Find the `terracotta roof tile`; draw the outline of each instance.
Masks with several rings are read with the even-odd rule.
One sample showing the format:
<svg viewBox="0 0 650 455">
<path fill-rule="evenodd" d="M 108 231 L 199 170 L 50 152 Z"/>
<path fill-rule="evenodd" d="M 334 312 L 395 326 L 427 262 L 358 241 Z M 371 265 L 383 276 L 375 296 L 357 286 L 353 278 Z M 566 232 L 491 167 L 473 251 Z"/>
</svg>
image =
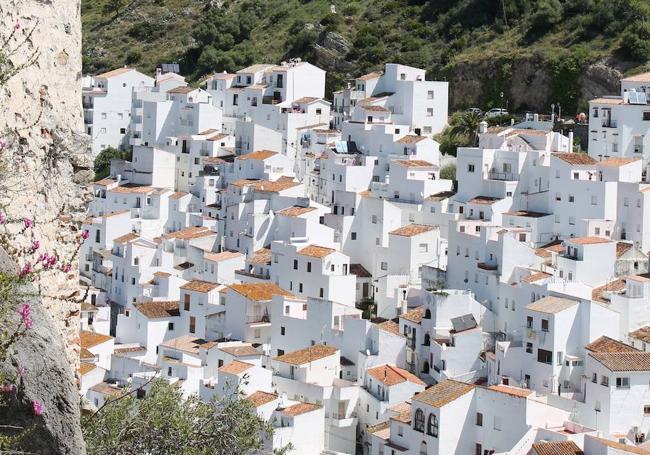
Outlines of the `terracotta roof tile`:
<svg viewBox="0 0 650 455">
<path fill-rule="evenodd" d="M 371 72 L 356 78 L 357 80 L 364 81 L 373 80 L 378 78 L 382 76 L 383 75 L 383 71 L 375 71 Z"/>
<path fill-rule="evenodd" d="M 357 276 L 357 278 L 368 278 L 372 277 L 372 274 L 368 271 L 360 264 L 356 263 L 351 263 L 349 269 L 349 273 L 353 275 Z"/>
<path fill-rule="evenodd" d="M 248 263 L 255 265 L 267 265 L 271 263 L 272 257 L 272 251 L 268 248 L 261 248 L 253 253 L 253 255 L 248 259 Z"/>
<path fill-rule="evenodd" d="M 526 306 L 526 309 L 549 314 L 555 314 L 579 304 L 577 301 L 554 296 L 546 296 Z"/>
<path fill-rule="evenodd" d="M 406 370 L 390 365 L 386 364 L 368 369 L 367 372 L 372 378 L 386 385 L 390 386 L 400 384 L 408 381 L 420 385 L 425 386 L 426 384 L 416 376 Z"/>
<path fill-rule="evenodd" d="M 650 343 L 650 326 L 646 326 L 633 331 L 629 332 L 629 337 L 632 338 L 640 340 L 647 343 Z"/>
<path fill-rule="evenodd" d="M 534 443 L 532 446 L 532 455 L 584 455 L 584 452 L 572 441 L 546 441 Z"/>
<path fill-rule="evenodd" d="M 241 345 L 219 347 L 220 350 L 229 354 L 236 357 L 240 357 L 257 356 L 262 355 L 256 348 L 249 344 Z"/>
<path fill-rule="evenodd" d="M 321 100 L 320 98 L 314 97 L 305 96 L 294 100 L 293 99 L 292 104 L 308 104 Z"/>
<path fill-rule="evenodd" d="M 471 391 L 476 387 L 475 385 L 447 379 L 415 395 L 412 400 L 425 403 L 431 406 L 438 408 L 442 407 L 450 403 Z"/>
<path fill-rule="evenodd" d="M 432 201 L 438 202 L 451 197 L 455 195 L 457 193 L 453 191 L 443 191 L 427 197 L 426 199 Z"/>
<path fill-rule="evenodd" d="M 204 252 L 204 259 L 213 262 L 217 262 L 234 259 L 245 256 L 243 254 L 237 251 L 223 251 L 219 253 L 211 252 Z"/>
<path fill-rule="evenodd" d="M 89 331 L 81 330 L 79 336 L 80 344 L 81 348 L 91 348 L 95 346 L 99 345 L 113 339 L 113 337 Z"/>
<path fill-rule="evenodd" d="M 467 201 L 468 205 L 470 203 L 474 204 L 487 205 L 491 205 L 501 200 L 503 200 L 502 199 L 495 197 L 485 196 L 479 195 Z"/>
<path fill-rule="evenodd" d="M 180 86 L 172 89 L 167 92 L 167 93 L 174 94 L 186 94 L 199 89 L 193 87 L 187 86 Z"/>
<path fill-rule="evenodd" d="M 123 68 L 119 68 L 106 72 L 100 74 L 95 76 L 97 78 L 109 78 L 121 75 L 127 73 L 131 71 L 134 71 L 134 68 L 122 67 Z"/>
<path fill-rule="evenodd" d="M 88 389 L 95 392 L 115 398 L 122 396 L 128 393 L 128 391 L 122 388 L 114 386 L 105 382 L 102 382 L 93 386 Z"/>
<path fill-rule="evenodd" d="M 113 240 L 114 243 L 121 244 L 127 243 L 137 239 L 141 237 L 137 234 L 133 233 L 128 233 L 126 234 L 118 237 L 114 239 Z"/>
<path fill-rule="evenodd" d="M 555 152 L 557 153 L 552 153 L 552 157 L 553 156 L 572 165 L 593 165 L 598 163 L 595 159 L 588 155 L 584 153 Z"/>
<path fill-rule="evenodd" d="M 83 376 L 89 373 L 95 369 L 96 365 L 88 363 L 85 363 L 81 362 L 79 368 L 79 372 L 81 376 Z"/>
<path fill-rule="evenodd" d="M 186 283 L 180 287 L 180 289 L 194 291 L 204 293 L 210 292 L 219 286 L 219 284 L 200 280 L 193 280 Z"/>
<path fill-rule="evenodd" d="M 606 336 L 601 336 L 595 340 L 585 346 L 585 349 L 592 352 L 604 352 L 608 353 L 617 352 L 638 352 L 638 350 L 633 347 L 621 342 Z"/>
<path fill-rule="evenodd" d="M 408 160 L 401 159 L 392 161 L 396 164 L 400 166 L 406 167 L 410 167 L 425 168 L 434 167 L 434 164 L 424 160 Z"/>
<path fill-rule="evenodd" d="M 169 198 L 170 199 L 174 200 L 178 200 L 184 197 L 184 196 L 188 196 L 190 193 L 179 191 L 180 192 L 175 192 L 170 195 Z"/>
<path fill-rule="evenodd" d="M 411 135 L 406 135 L 395 141 L 395 143 L 402 144 L 413 144 L 421 142 L 423 140 L 424 140 L 428 138 L 425 136 Z"/>
<path fill-rule="evenodd" d="M 134 304 L 135 308 L 146 317 L 150 319 L 155 319 L 175 317 L 180 315 L 179 306 L 179 301 L 152 301 L 150 302 L 138 303 Z"/>
<path fill-rule="evenodd" d="M 382 106 L 376 105 L 364 105 L 359 107 L 367 111 L 374 112 L 389 112 L 391 111 L 387 108 Z"/>
<path fill-rule="evenodd" d="M 650 371 L 650 352 L 638 351 L 629 351 L 625 352 L 591 352 L 590 355 L 597 360 L 611 371 Z"/>
<path fill-rule="evenodd" d="M 423 318 L 425 313 L 425 309 L 424 304 L 408 311 L 399 316 L 402 318 L 411 322 L 415 323 L 420 324 Z"/>
<path fill-rule="evenodd" d="M 335 347 L 319 344 L 315 345 L 275 357 L 274 360 L 295 365 L 301 365 L 328 357 L 336 354 L 339 350 Z"/>
<path fill-rule="evenodd" d="M 610 303 L 608 299 L 605 299 L 605 294 L 606 292 L 618 294 L 617 293 L 623 293 L 626 289 L 626 283 L 624 279 L 618 279 L 611 282 L 607 283 L 592 290 L 592 300 L 602 303 Z"/>
<path fill-rule="evenodd" d="M 539 271 L 536 271 L 527 276 L 522 278 L 521 280 L 522 282 L 531 283 L 544 279 L 552 277 L 552 275 L 548 273 Z"/>
<path fill-rule="evenodd" d="M 184 335 L 173 339 L 167 340 L 160 344 L 160 346 L 186 352 L 193 354 L 198 354 L 201 348 L 210 349 L 218 345 L 216 342 L 209 341 L 190 335 Z"/>
<path fill-rule="evenodd" d="M 585 245 L 592 244 L 611 243 L 612 241 L 608 238 L 592 236 L 587 236 L 583 237 L 577 237 L 569 238 L 565 239 L 565 243 L 569 243 Z"/>
<path fill-rule="evenodd" d="M 618 167 L 626 165 L 641 160 L 641 157 L 630 157 L 626 158 L 620 157 L 612 157 L 599 162 L 598 161 L 598 166 L 605 167 Z"/>
<path fill-rule="evenodd" d="M 297 217 L 316 210 L 316 207 L 308 207 L 293 206 L 282 209 L 276 212 L 277 215 L 292 217 Z"/>
<path fill-rule="evenodd" d="M 616 257 L 619 258 L 625 254 L 627 252 L 633 248 L 633 243 L 623 242 L 620 241 L 616 243 Z"/>
<path fill-rule="evenodd" d="M 230 286 L 232 290 L 242 295 L 248 299 L 254 301 L 268 301 L 272 300 L 273 295 L 278 295 L 290 297 L 293 297 L 293 294 L 283 289 L 274 283 L 245 283 L 241 284 L 234 284 Z"/>
<path fill-rule="evenodd" d="M 313 257 L 318 258 L 322 258 L 327 256 L 337 251 L 332 248 L 325 247 L 317 245 L 309 245 L 302 248 L 297 251 L 298 254 L 305 256 Z"/>
<path fill-rule="evenodd" d="M 377 327 L 381 330 L 395 335 L 402 336 L 402 335 L 399 330 L 399 324 L 393 321 L 389 320 L 385 321 L 377 324 Z"/>
<path fill-rule="evenodd" d="M 239 375 L 243 373 L 253 367 L 254 365 L 236 360 L 233 361 L 218 368 L 218 371 L 224 373 L 235 375 Z"/>
<path fill-rule="evenodd" d="M 624 444 L 590 435 L 586 434 L 584 438 L 589 438 L 595 440 L 604 446 L 616 449 L 621 452 L 625 454 L 629 453 L 631 454 L 644 455 L 650 455 L 650 450 L 645 449 L 628 444 Z"/>
<path fill-rule="evenodd" d="M 256 408 L 260 407 L 273 401 L 279 397 L 275 394 L 258 390 L 245 398 Z"/>
<path fill-rule="evenodd" d="M 308 403 L 301 402 L 287 407 L 279 411 L 286 416 L 293 417 L 310 412 L 321 409 L 320 405 Z"/>
<path fill-rule="evenodd" d="M 237 157 L 236 160 L 242 161 L 251 160 L 265 160 L 274 156 L 278 154 L 278 152 L 267 150 L 259 150 L 243 155 Z"/>
<path fill-rule="evenodd" d="M 166 240 L 172 239 L 187 240 L 204 237 L 212 235 L 216 235 L 217 234 L 208 227 L 200 226 L 192 226 L 173 232 L 163 235 L 162 238 Z"/>
<path fill-rule="evenodd" d="M 494 391 L 504 393 L 512 396 L 525 398 L 531 395 L 533 392 L 532 390 L 506 385 L 501 384 L 497 385 L 493 385 L 488 387 L 488 389 Z"/>
<path fill-rule="evenodd" d="M 436 228 L 432 225 L 412 224 L 408 224 L 410 225 L 403 226 L 388 233 L 394 235 L 401 236 L 410 237 L 428 232 Z"/>
<path fill-rule="evenodd" d="M 650 82 L 650 72 L 643 72 L 645 73 L 641 73 L 634 75 L 628 76 L 621 79 L 622 82 Z"/>
</svg>

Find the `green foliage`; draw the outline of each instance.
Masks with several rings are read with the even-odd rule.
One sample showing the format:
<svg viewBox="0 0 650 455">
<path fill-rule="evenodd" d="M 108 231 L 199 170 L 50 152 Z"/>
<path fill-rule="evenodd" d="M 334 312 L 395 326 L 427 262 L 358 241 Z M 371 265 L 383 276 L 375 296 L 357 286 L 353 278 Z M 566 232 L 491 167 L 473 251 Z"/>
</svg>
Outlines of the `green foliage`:
<svg viewBox="0 0 650 455">
<path fill-rule="evenodd" d="M 184 399 L 180 388 L 160 379 L 150 384 L 150 389 L 143 399 L 137 399 L 132 392 L 110 402 L 94 414 L 84 417 L 82 424 L 89 455 L 144 455 L 148 454 L 171 455 L 207 455 L 264 453 L 263 438 L 272 434 L 272 426 L 258 417 L 251 403 L 235 393 L 221 400 L 208 403 L 202 402 L 196 394 Z"/>
<path fill-rule="evenodd" d="M 290 57 L 301 57 L 326 68 L 329 76 L 334 76 L 339 80 L 377 69 L 385 60 L 425 68 L 431 77 L 443 78 L 464 64 L 499 63 L 487 66 L 481 85 L 481 108 L 501 107 L 501 91 L 506 105 L 517 61 L 528 58 L 552 73 L 552 95 L 547 103 L 559 102 L 568 109 L 578 104 L 577 75 L 584 65 L 614 55 L 637 62 L 647 59 L 650 49 L 648 29 L 650 22 L 650 3 L 646 0 L 469 0 L 352 0 L 347 2 L 318 0 L 254 0 L 226 1 L 223 7 L 204 7 L 205 3 L 192 0 L 146 0 L 129 4 L 129 14 L 121 14 L 117 21 L 102 11 L 115 0 L 82 0 L 82 16 L 84 23 L 84 71 L 100 71 L 121 66 L 135 57 L 128 52 L 136 47 L 142 52 L 137 64 L 142 70 L 152 72 L 160 62 L 179 61 L 183 72 L 195 81 L 207 73 L 225 70 L 232 71 L 253 62 L 274 63 Z M 319 46 L 326 46 L 326 38 L 334 30 L 351 44 L 348 52 L 338 50 L 337 59 L 348 62 L 343 64 L 330 60 L 328 52 L 316 52 Z M 565 100 L 560 88 L 566 86 L 571 93 Z M 336 6 L 337 13 L 330 13 L 331 3 Z"/>
<path fill-rule="evenodd" d="M 131 160 L 131 151 L 121 151 L 112 147 L 108 147 L 100 152 L 94 160 L 95 181 L 100 180 L 106 177 L 110 174 L 110 163 L 112 159 L 118 159 Z"/>
<path fill-rule="evenodd" d="M 456 156 L 458 147 L 469 147 L 477 145 L 479 123 L 482 119 L 477 114 L 464 112 L 457 112 L 449 119 L 449 125 L 440 133 L 433 138 L 439 143 L 441 153 Z"/>
<path fill-rule="evenodd" d="M 440 178 L 443 179 L 455 181 L 456 179 L 456 165 L 454 164 L 448 164 L 441 169 L 440 174 Z"/>
</svg>

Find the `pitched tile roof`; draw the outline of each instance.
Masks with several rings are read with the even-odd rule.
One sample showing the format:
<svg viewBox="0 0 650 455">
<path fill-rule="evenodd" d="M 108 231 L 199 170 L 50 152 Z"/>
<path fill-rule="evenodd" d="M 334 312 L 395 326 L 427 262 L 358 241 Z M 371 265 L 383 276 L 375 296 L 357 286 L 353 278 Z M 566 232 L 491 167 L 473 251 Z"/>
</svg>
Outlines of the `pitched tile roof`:
<svg viewBox="0 0 650 455">
<path fill-rule="evenodd" d="M 622 82 L 650 82 L 650 72 L 646 72 L 638 74 L 629 76 L 628 76 L 621 79 Z"/>
<path fill-rule="evenodd" d="M 401 336 L 401 334 L 399 330 L 399 324 L 395 323 L 394 321 L 388 320 L 377 324 L 377 326 L 380 330 L 396 335 Z"/>
<path fill-rule="evenodd" d="M 292 206 L 280 210 L 276 212 L 277 215 L 281 215 L 291 217 L 297 217 L 316 210 L 316 207 L 308 207 Z"/>
<path fill-rule="evenodd" d="M 83 330 L 79 334 L 79 339 L 81 348 L 91 348 L 95 346 L 99 345 L 113 339 L 113 337 L 106 335 L 101 334 L 94 332 Z"/>
<path fill-rule="evenodd" d="M 201 348 L 210 349 L 218 345 L 217 343 L 190 335 L 185 335 L 162 342 L 160 345 L 161 346 L 194 354 L 198 354 L 200 349 Z"/>
<path fill-rule="evenodd" d="M 387 108 L 382 106 L 374 105 L 364 105 L 359 107 L 367 111 L 376 112 L 389 112 L 391 111 Z"/>
<path fill-rule="evenodd" d="M 204 237 L 212 235 L 216 235 L 216 233 L 209 228 L 204 226 L 192 226 L 173 232 L 168 233 L 162 236 L 162 239 L 167 240 L 172 239 L 187 240 Z"/>
<path fill-rule="evenodd" d="M 598 161 L 598 166 L 605 167 L 618 167 L 623 166 L 629 164 L 633 162 L 639 161 L 642 159 L 639 157 L 630 157 L 626 158 L 622 157 L 612 157 L 599 162 Z"/>
<path fill-rule="evenodd" d="M 350 264 L 349 270 L 350 274 L 355 275 L 359 278 L 367 278 L 372 277 L 371 273 L 366 270 L 361 264 L 355 263 L 354 264 Z"/>
<path fill-rule="evenodd" d="M 242 284 L 234 284 L 230 286 L 232 290 L 242 295 L 248 299 L 254 301 L 267 301 L 272 300 L 273 295 L 277 295 L 293 297 L 293 294 L 283 289 L 274 283 L 244 283 Z"/>
<path fill-rule="evenodd" d="M 237 251 L 224 251 L 219 253 L 211 252 L 204 252 L 204 259 L 214 262 L 218 262 L 233 259 L 245 256 L 243 254 Z"/>
<path fill-rule="evenodd" d="M 245 398 L 253 405 L 253 406 L 257 408 L 264 405 L 269 403 L 277 399 L 279 397 L 275 394 L 258 390 Z"/>
<path fill-rule="evenodd" d="M 616 244 L 616 257 L 619 258 L 625 254 L 627 252 L 633 248 L 633 244 L 631 243 L 619 241 Z"/>
<path fill-rule="evenodd" d="M 476 387 L 475 385 L 461 382 L 455 380 L 447 379 L 415 395 L 411 400 L 424 403 L 437 408 L 443 407 L 471 391 Z"/>
<path fill-rule="evenodd" d="M 337 251 L 335 249 L 312 244 L 298 250 L 297 253 L 301 255 L 313 257 L 318 258 L 322 258 L 327 256 Z"/>
<path fill-rule="evenodd" d="M 376 380 L 386 385 L 390 386 L 400 384 L 408 381 L 422 386 L 426 385 L 423 381 L 416 376 L 406 370 L 390 365 L 386 364 L 380 366 L 374 367 L 367 370 L 367 373 Z"/>
<path fill-rule="evenodd" d="M 582 237 L 574 237 L 565 239 L 565 242 L 584 245 L 592 244 L 611 243 L 612 241 L 608 238 L 592 236 L 586 236 Z"/>
<path fill-rule="evenodd" d="M 420 141 L 424 140 L 428 138 L 425 136 L 411 135 L 406 135 L 395 141 L 395 143 L 404 144 L 412 144 L 422 142 Z"/>
<path fill-rule="evenodd" d="M 338 348 L 328 345 L 317 344 L 315 345 L 275 357 L 274 360 L 295 365 L 301 365 L 331 356 L 338 352 Z"/>
<path fill-rule="evenodd" d="M 590 355 L 597 360 L 611 371 L 650 371 L 650 352 L 638 351 L 629 351 L 625 352 L 591 352 Z"/>
<path fill-rule="evenodd" d="M 424 160 L 407 160 L 402 159 L 398 160 L 394 160 L 393 162 L 398 165 L 405 167 L 429 168 L 434 166 L 434 164 Z"/>
<path fill-rule="evenodd" d="M 556 152 L 551 155 L 561 160 L 573 165 L 593 165 L 598 163 L 595 159 L 585 153 Z"/>
<path fill-rule="evenodd" d="M 629 332 L 629 337 L 632 338 L 640 340 L 644 342 L 649 342 L 650 344 L 650 326 L 645 326 L 633 331 Z"/>
<path fill-rule="evenodd" d="M 238 156 L 236 159 L 240 161 L 244 160 L 265 160 L 278 154 L 278 152 L 267 150 L 258 150 L 260 151 L 255 151 L 247 154 Z"/>
<path fill-rule="evenodd" d="M 179 306 L 179 301 L 152 301 L 150 302 L 138 303 L 134 304 L 135 308 L 146 317 L 150 319 L 156 319 L 174 317 L 180 315 Z"/>
<path fill-rule="evenodd" d="M 402 402 L 390 407 L 389 410 L 395 413 L 397 413 L 391 417 L 392 420 L 396 420 L 405 423 L 411 423 L 412 405 L 407 402 Z"/>
<path fill-rule="evenodd" d="M 310 412 L 321 409 L 320 405 L 308 403 L 301 402 L 287 407 L 279 411 L 286 416 L 293 417 Z"/>
<path fill-rule="evenodd" d="M 447 199 L 455 195 L 457 193 L 453 191 L 443 191 L 427 197 L 426 199 L 428 200 L 437 202 L 442 200 Z"/>
<path fill-rule="evenodd" d="M 638 352 L 638 350 L 633 347 L 621 342 L 606 336 L 601 336 L 592 342 L 586 345 L 585 349 L 592 352 Z"/>
<path fill-rule="evenodd" d="M 263 265 L 270 264 L 272 257 L 272 251 L 268 248 L 261 248 L 253 253 L 253 254 L 248 260 L 249 264 L 259 265 Z"/>
<path fill-rule="evenodd" d="M 83 376 L 89 373 L 95 369 L 97 365 L 81 362 L 79 368 L 79 372 L 81 376 Z"/>
<path fill-rule="evenodd" d="M 626 290 L 626 283 L 624 279 L 618 279 L 611 282 L 607 283 L 592 290 L 592 300 L 602 303 L 610 303 L 604 296 L 605 292 L 615 293 L 621 293 Z"/>
<path fill-rule="evenodd" d="M 242 187 L 250 186 L 256 191 L 263 192 L 271 192 L 273 193 L 282 191 L 301 185 L 301 182 L 294 181 L 292 177 L 282 176 L 275 181 L 243 179 L 239 180 L 232 183 L 233 186 Z"/>
<path fill-rule="evenodd" d="M 256 356 L 261 354 L 256 348 L 249 344 L 240 345 L 220 347 L 219 349 L 233 356 L 237 357 Z"/>
<path fill-rule="evenodd" d="M 364 81 L 377 79 L 383 75 L 383 71 L 374 71 L 356 78 L 357 80 Z"/>
<path fill-rule="evenodd" d="M 621 452 L 626 453 L 641 455 L 650 455 L 650 450 L 628 444 L 625 444 L 602 438 L 586 434 L 585 438 L 593 439 L 604 446 L 616 449 Z"/>
<path fill-rule="evenodd" d="M 224 373 L 235 375 L 239 375 L 239 374 L 243 373 L 253 367 L 254 365 L 246 362 L 242 362 L 237 360 L 233 360 L 233 361 L 218 368 L 218 371 Z"/>
<path fill-rule="evenodd" d="M 546 296 L 526 306 L 526 309 L 540 312 L 549 314 L 553 314 L 558 313 L 573 306 L 578 304 L 577 301 L 559 297 L 553 296 Z"/>
<path fill-rule="evenodd" d="M 170 199 L 174 200 L 178 200 L 184 197 L 184 196 L 188 196 L 190 193 L 179 191 L 180 192 L 175 192 L 170 195 L 169 198 Z"/>
<path fill-rule="evenodd" d="M 105 382 L 100 383 L 92 386 L 89 390 L 116 398 L 124 395 L 129 392 L 122 388 L 116 387 L 112 385 Z"/>
<path fill-rule="evenodd" d="M 200 280 L 193 280 L 186 283 L 180 287 L 180 289 L 187 290 L 204 293 L 210 292 L 219 286 L 219 284 Z"/>
<path fill-rule="evenodd" d="M 526 276 L 521 279 L 522 282 L 531 283 L 542 280 L 543 279 L 550 278 L 552 275 L 548 273 L 539 271 L 536 271 Z"/>
<path fill-rule="evenodd" d="M 468 205 L 470 203 L 474 204 L 485 205 L 491 205 L 503 199 L 495 197 L 480 195 L 479 195 L 467 201 Z"/>
<path fill-rule="evenodd" d="M 418 324 L 420 324 L 423 318 L 425 311 L 424 304 L 408 311 L 399 317 Z"/>
<path fill-rule="evenodd" d="M 168 93 L 175 94 L 186 94 L 199 89 L 188 86 L 180 86 L 172 89 L 168 91 Z"/>
<path fill-rule="evenodd" d="M 305 96 L 294 100 L 293 99 L 292 104 L 308 104 L 321 100 L 320 98 L 314 97 Z"/>
<path fill-rule="evenodd" d="M 106 72 L 102 73 L 94 77 L 99 78 L 109 78 L 121 75 L 127 73 L 131 71 L 134 71 L 134 68 L 122 67 L 123 68 L 119 68 Z"/>
<path fill-rule="evenodd" d="M 410 225 L 403 226 L 399 228 L 389 232 L 389 234 L 393 235 L 409 237 L 415 236 L 435 229 L 435 226 L 431 225 L 415 224 L 408 224 Z"/>
<path fill-rule="evenodd" d="M 532 390 L 506 385 L 501 384 L 497 385 L 493 385 L 488 387 L 488 389 L 494 391 L 504 393 L 512 396 L 525 398 L 531 395 L 533 392 Z"/>
<path fill-rule="evenodd" d="M 532 446 L 532 455 L 584 455 L 584 452 L 572 441 L 546 441 L 534 443 Z"/>
<path fill-rule="evenodd" d="M 115 243 L 120 244 L 127 243 L 141 237 L 137 234 L 133 233 L 128 233 L 113 239 L 114 244 Z"/>
</svg>

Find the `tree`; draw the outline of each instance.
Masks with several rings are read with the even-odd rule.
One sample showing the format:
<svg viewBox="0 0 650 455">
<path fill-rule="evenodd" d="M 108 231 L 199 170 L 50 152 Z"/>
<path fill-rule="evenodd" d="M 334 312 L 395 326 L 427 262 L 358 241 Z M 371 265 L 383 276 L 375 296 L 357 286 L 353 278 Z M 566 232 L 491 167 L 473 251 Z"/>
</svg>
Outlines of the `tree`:
<svg viewBox="0 0 650 455">
<path fill-rule="evenodd" d="M 273 430 L 271 425 L 260 418 L 251 403 L 236 393 L 206 404 L 196 394 L 184 399 L 180 388 L 160 379 L 152 382 L 149 391 L 143 399 L 137 399 L 131 392 L 109 402 L 95 413 L 82 419 L 83 429 L 89 455 L 146 455 L 150 454 L 167 455 L 226 455 L 264 453 L 263 437 L 271 435 Z"/>
<path fill-rule="evenodd" d="M 482 120 L 481 116 L 474 112 L 464 112 L 459 116 L 455 117 L 450 129 L 450 135 L 458 137 L 464 137 L 468 139 L 470 146 L 476 146 L 478 143 L 478 132 L 480 124 Z"/>
<path fill-rule="evenodd" d="M 448 164 L 443 167 L 440 172 L 440 177 L 441 179 L 452 180 L 452 181 L 456 180 L 456 165 L 454 164 Z"/>
<path fill-rule="evenodd" d="M 108 147 L 100 152 L 95 159 L 94 162 L 95 180 L 100 180 L 110 175 L 110 164 L 112 159 L 120 159 L 131 160 L 131 152 L 118 150 L 112 147 Z"/>
<path fill-rule="evenodd" d="M 103 8 L 103 12 L 107 14 L 114 13 L 114 17 L 117 17 L 122 9 L 127 4 L 127 0 L 107 0 L 104 4 Z"/>
</svg>

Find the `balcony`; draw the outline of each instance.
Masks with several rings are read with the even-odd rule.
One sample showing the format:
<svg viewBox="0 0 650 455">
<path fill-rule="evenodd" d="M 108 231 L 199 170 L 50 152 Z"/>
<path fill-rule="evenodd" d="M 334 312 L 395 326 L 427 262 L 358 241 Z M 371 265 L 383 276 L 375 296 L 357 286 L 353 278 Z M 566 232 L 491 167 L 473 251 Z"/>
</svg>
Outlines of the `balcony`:
<svg viewBox="0 0 650 455">
<path fill-rule="evenodd" d="M 608 119 L 603 119 L 602 123 L 602 127 L 605 128 L 617 128 L 617 122 L 616 120 Z"/>
<path fill-rule="evenodd" d="M 486 271 L 497 271 L 498 269 L 498 264 L 493 264 L 482 262 L 477 263 L 477 265 L 478 268 Z"/>
<path fill-rule="evenodd" d="M 270 315 L 268 314 L 263 314 L 259 315 L 251 315 L 247 316 L 247 323 L 250 324 L 270 324 Z"/>
<path fill-rule="evenodd" d="M 511 172 L 497 172 L 496 170 L 492 170 L 488 172 L 488 179 L 492 180 L 505 181 L 517 181 L 516 174 L 515 174 Z"/>
</svg>

